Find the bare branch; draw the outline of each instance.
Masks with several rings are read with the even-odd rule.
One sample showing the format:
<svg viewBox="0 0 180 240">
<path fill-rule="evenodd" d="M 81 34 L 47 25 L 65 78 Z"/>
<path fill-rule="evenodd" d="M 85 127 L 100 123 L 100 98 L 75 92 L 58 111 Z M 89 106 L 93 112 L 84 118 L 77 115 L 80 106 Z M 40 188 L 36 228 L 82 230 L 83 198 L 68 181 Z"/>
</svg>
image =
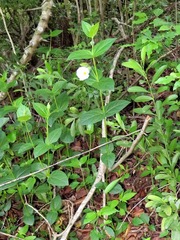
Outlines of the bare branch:
<svg viewBox="0 0 180 240">
<path fill-rule="evenodd" d="M 41 40 L 42 40 L 42 34 L 47 27 L 49 19 L 51 15 L 51 11 L 53 4 L 53 0 L 44 0 L 42 6 L 42 11 L 38 25 L 34 34 L 29 44 L 24 51 L 24 53 L 21 59 L 20 60 L 20 64 L 25 65 L 30 61 Z M 18 71 L 13 71 L 13 72 L 10 77 L 9 76 L 8 82 L 12 82 L 17 77 L 18 73 Z M 7 93 L 1 92 L 0 93 L 0 101 L 2 101 L 7 95 Z"/>
<path fill-rule="evenodd" d="M 145 120 L 142 128 L 140 132 L 137 136 L 136 138 L 133 142 L 131 146 L 125 155 L 122 156 L 118 161 L 111 169 L 110 171 L 114 170 L 117 167 L 130 155 L 131 155 L 134 149 L 142 137 L 145 132 L 146 128 L 148 124 L 151 119 L 150 115 L 149 117 L 148 115 Z"/>
</svg>

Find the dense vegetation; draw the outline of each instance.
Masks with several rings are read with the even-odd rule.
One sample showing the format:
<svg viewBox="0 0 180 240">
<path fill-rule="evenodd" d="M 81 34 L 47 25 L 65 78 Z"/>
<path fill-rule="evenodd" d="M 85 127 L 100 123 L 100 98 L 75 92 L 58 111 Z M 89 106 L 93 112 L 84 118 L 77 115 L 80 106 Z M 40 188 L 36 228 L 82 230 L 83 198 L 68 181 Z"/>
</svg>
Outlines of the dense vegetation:
<svg viewBox="0 0 180 240">
<path fill-rule="evenodd" d="M 180 146 L 179 142 L 180 132 L 180 103 L 179 99 L 180 79 L 180 65 L 179 61 L 180 51 L 179 41 L 180 31 L 179 15 L 180 5 L 178 1 L 133 0 L 65 1 L 55 0 L 25 0 L 7 1 L 0 0 L 0 105 L 0 229 L 0 239 L 15 239 L 36 240 L 51 239 L 66 240 L 85 239 L 100 240 L 109 239 L 120 240 L 137 239 L 148 240 L 167 239 L 178 240 L 180 235 L 180 169 Z"/>
</svg>

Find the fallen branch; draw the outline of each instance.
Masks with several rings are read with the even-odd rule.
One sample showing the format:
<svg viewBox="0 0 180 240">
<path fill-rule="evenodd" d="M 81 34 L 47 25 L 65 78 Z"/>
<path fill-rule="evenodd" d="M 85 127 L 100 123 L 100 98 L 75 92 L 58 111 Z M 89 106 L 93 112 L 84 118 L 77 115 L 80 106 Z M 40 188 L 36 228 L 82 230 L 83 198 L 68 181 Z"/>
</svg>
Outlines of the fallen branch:
<svg viewBox="0 0 180 240">
<path fill-rule="evenodd" d="M 90 200 L 92 197 L 96 189 L 96 184 L 100 182 L 105 172 L 105 167 L 101 160 L 100 162 L 98 172 L 95 180 L 90 190 L 85 198 L 80 205 L 72 219 L 69 223 L 60 239 L 59 237 L 58 240 L 67 240 L 67 238 L 71 229 L 81 214 L 84 208 Z"/>
<path fill-rule="evenodd" d="M 133 142 L 131 146 L 125 155 L 124 155 L 119 159 L 117 163 L 113 165 L 113 167 L 109 170 L 111 171 L 118 167 L 127 157 L 131 155 L 134 149 L 144 134 L 148 124 L 151 119 L 150 115 L 149 117 L 148 115 L 145 120 L 142 128 L 140 132 L 137 136 L 135 140 Z"/>
<path fill-rule="evenodd" d="M 20 60 L 20 64 L 26 66 L 26 65 L 31 59 L 40 42 L 42 39 L 42 34 L 45 30 L 47 28 L 49 19 L 51 15 L 51 11 L 53 4 L 53 0 L 44 0 L 42 4 L 42 11 L 38 25 L 30 42 L 29 41 L 29 45 L 25 48 L 24 53 L 21 59 Z M 7 82 L 11 82 L 16 79 L 17 76 L 19 72 L 15 70 L 12 73 L 8 79 Z M 0 92 L 0 101 L 1 101 L 6 98 L 7 94 L 8 93 L 2 92 Z"/>
</svg>

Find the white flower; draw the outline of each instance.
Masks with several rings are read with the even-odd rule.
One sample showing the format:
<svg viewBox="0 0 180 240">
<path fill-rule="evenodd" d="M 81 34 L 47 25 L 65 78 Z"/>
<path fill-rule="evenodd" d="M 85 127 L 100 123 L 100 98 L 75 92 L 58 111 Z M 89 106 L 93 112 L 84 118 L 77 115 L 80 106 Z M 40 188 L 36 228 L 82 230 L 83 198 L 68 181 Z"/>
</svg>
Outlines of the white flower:
<svg viewBox="0 0 180 240">
<path fill-rule="evenodd" d="M 85 80 L 89 78 L 89 74 L 90 72 L 89 68 L 85 67 L 79 67 L 76 72 L 76 74 L 80 81 L 81 81 Z"/>
</svg>

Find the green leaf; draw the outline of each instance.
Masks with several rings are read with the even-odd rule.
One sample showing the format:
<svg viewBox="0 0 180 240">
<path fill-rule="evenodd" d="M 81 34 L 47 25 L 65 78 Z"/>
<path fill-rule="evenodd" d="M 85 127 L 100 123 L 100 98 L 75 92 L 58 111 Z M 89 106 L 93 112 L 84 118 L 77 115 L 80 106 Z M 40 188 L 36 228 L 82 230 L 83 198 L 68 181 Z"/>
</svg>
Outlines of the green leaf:
<svg viewBox="0 0 180 240">
<path fill-rule="evenodd" d="M 140 217 L 143 222 L 143 223 L 148 224 L 149 224 L 150 217 L 147 215 L 149 214 L 143 213 L 140 215 Z"/>
<path fill-rule="evenodd" d="M 141 58 L 143 65 L 144 66 L 146 58 L 147 50 L 147 46 L 144 46 L 141 51 Z"/>
<path fill-rule="evenodd" d="M 120 199 L 122 202 L 126 202 L 130 199 L 136 195 L 136 193 L 135 192 L 127 191 L 122 195 L 124 196 Z"/>
<path fill-rule="evenodd" d="M 133 112 L 140 114 L 146 114 L 153 115 L 153 113 L 150 109 L 153 107 L 149 105 L 146 105 L 141 108 L 135 108 L 134 107 Z"/>
<path fill-rule="evenodd" d="M 88 59 L 92 59 L 93 56 L 92 55 L 91 51 L 87 50 L 78 50 L 74 52 L 73 52 L 69 55 L 67 60 L 75 60 Z"/>
<path fill-rule="evenodd" d="M 112 228 L 108 226 L 105 226 L 105 230 L 108 236 L 109 237 L 110 237 L 114 238 L 115 236 L 115 234 Z"/>
<path fill-rule="evenodd" d="M 132 223 L 134 226 L 138 226 L 142 224 L 143 224 L 142 218 L 141 220 L 139 217 L 135 217 L 134 219 L 133 217 Z"/>
<path fill-rule="evenodd" d="M 175 77 L 172 75 L 168 76 L 167 76 L 159 78 L 157 81 L 154 82 L 157 84 L 164 84 L 164 85 L 168 84 L 174 80 L 175 80 Z"/>
<path fill-rule="evenodd" d="M 163 10 L 159 8 L 155 9 L 153 12 L 155 15 L 157 17 L 163 13 Z"/>
<path fill-rule="evenodd" d="M 121 179 L 117 179 L 113 181 L 109 184 L 108 185 L 105 189 L 104 192 L 105 193 L 107 194 L 108 193 L 114 188 L 119 181 Z"/>
<path fill-rule="evenodd" d="M 146 78 L 146 74 L 145 71 L 144 71 L 139 63 L 132 59 L 128 59 L 130 60 L 127 62 L 123 62 L 122 65 L 123 66 L 127 67 L 131 69 L 132 69 L 138 73 L 142 76 Z"/>
<path fill-rule="evenodd" d="M 50 32 L 50 37 L 55 37 L 59 35 L 59 34 L 63 32 L 62 30 L 55 30 Z"/>
<path fill-rule="evenodd" d="M 99 90 L 104 91 L 114 91 L 114 80 L 111 78 L 104 78 L 104 77 L 100 79 L 99 82 L 95 81 L 92 83 L 92 87 L 93 87 Z"/>
<path fill-rule="evenodd" d="M 53 171 L 50 175 L 50 176 L 47 181 L 48 181 L 48 183 L 54 186 L 63 187 L 68 186 L 69 184 L 67 175 L 63 172 L 59 170 L 57 170 Z"/>
<path fill-rule="evenodd" d="M 34 221 L 35 221 L 34 215 L 25 216 L 27 215 L 23 216 L 23 222 L 28 225 L 33 226 L 34 225 Z"/>
<path fill-rule="evenodd" d="M 23 210 L 23 222 L 28 225 L 32 226 L 34 224 L 34 220 L 33 209 L 27 205 L 24 205 Z"/>
<path fill-rule="evenodd" d="M 83 31 L 87 37 L 91 37 L 90 34 L 89 34 L 92 26 L 88 23 L 84 21 L 81 21 L 81 26 Z"/>
<path fill-rule="evenodd" d="M 168 205 L 164 205 L 166 206 L 163 206 L 163 210 L 167 216 L 171 216 L 172 212 L 172 208 Z"/>
<path fill-rule="evenodd" d="M 21 103 L 17 111 L 17 117 L 19 122 L 25 122 L 31 119 L 31 113 L 29 108 L 22 104 Z"/>
<path fill-rule="evenodd" d="M 6 118 L 0 118 L 0 128 L 4 125 L 9 121 L 9 118 L 5 117 Z"/>
<path fill-rule="evenodd" d="M 24 226 L 19 228 L 18 233 L 18 234 L 23 235 L 25 235 L 27 232 L 29 228 L 29 226 L 27 225 Z"/>
<path fill-rule="evenodd" d="M 50 204 L 50 210 L 59 211 L 61 209 L 62 205 L 62 200 L 60 196 L 58 195 L 54 198 L 53 198 Z"/>
<path fill-rule="evenodd" d="M 53 143 L 57 142 L 61 135 L 62 131 L 62 129 L 60 128 L 58 128 L 50 132 L 48 136 L 45 141 L 46 144 L 49 145 Z"/>
<path fill-rule="evenodd" d="M 97 57 L 103 54 L 108 50 L 109 50 L 109 49 L 115 41 L 117 39 L 115 38 L 110 38 L 103 40 L 99 42 L 94 46 L 93 52 L 92 56 L 93 54 L 93 57 Z"/>
<path fill-rule="evenodd" d="M 56 95 L 60 94 L 60 92 L 66 84 L 66 81 L 60 81 L 56 82 L 53 86 L 52 91 L 54 95 Z"/>
<path fill-rule="evenodd" d="M 12 181 L 16 178 L 13 176 L 12 177 L 9 173 L 9 176 L 5 176 L 0 178 L 0 184 L 4 184 L 4 185 L 0 187 L 0 191 L 7 189 L 9 189 L 17 185 L 17 182 L 13 182 L 8 184 L 5 183 L 7 182 Z"/>
<path fill-rule="evenodd" d="M 148 195 L 147 197 L 148 199 L 153 201 L 156 202 L 160 203 L 164 203 L 164 201 L 162 200 L 163 199 L 158 196 L 154 195 Z"/>
<path fill-rule="evenodd" d="M 128 88 L 128 92 L 148 92 L 145 88 L 138 86 L 133 86 Z"/>
<path fill-rule="evenodd" d="M 42 117 L 46 119 L 49 117 L 49 112 L 47 108 L 48 107 L 41 103 L 35 103 L 34 101 L 33 106 L 33 107 L 38 114 Z"/>
<path fill-rule="evenodd" d="M 125 100 L 116 100 L 111 102 L 105 106 L 105 116 L 108 117 L 109 117 L 117 113 L 126 107 L 130 102 Z"/>
<path fill-rule="evenodd" d="M 148 19 L 146 14 L 143 12 L 135 12 L 135 14 L 133 14 L 139 18 L 137 20 L 133 20 L 133 24 L 137 24 L 135 25 L 141 24 L 147 20 Z"/>
<path fill-rule="evenodd" d="M 94 219 L 95 221 L 97 217 L 97 213 L 95 212 L 90 212 L 86 214 L 84 219 L 83 222 L 84 225 L 94 221 Z"/>
<path fill-rule="evenodd" d="M 47 213 L 46 217 L 50 225 L 51 225 L 56 222 L 56 221 L 58 217 L 58 212 L 53 210 L 51 210 L 51 211 Z"/>
<path fill-rule="evenodd" d="M 97 33 L 99 29 L 99 22 L 94 25 L 92 25 L 89 33 L 89 37 L 94 38 Z"/>
<path fill-rule="evenodd" d="M 109 206 L 107 206 L 103 207 L 100 211 L 100 214 L 103 216 L 108 216 L 113 214 L 117 212 L 118 212 L 118 210 Z"/>
<path fill-rule="evenodd" d="M 102 161 L 107 167 L 108 168 L 110 169 L 113 165 L 115 161 L 115 157 L 116 158 L 114 153 L 108 152 L 110 153 L 104 153 L 101 157 Z"/>
<path fill-rule="evenodd" d="M 37 239 L 36 236 L 27 236 L 29 237 L 25 237 L 24 240 L 33 240 Z"/>
<path fill-rule="evenodd" d="M 22 154 L 33 148 L 35 146 L 31 143 L 25 143 L 23 144 L 19 147 L 18 152 L 20 154 Z"/>
<path fill-rule="evenodd" d="M 47 152 L 47 151 L 51 149 L 51 146 L 50 146 L 45 143 L 41 143 L 39 144 L 34 148 L 34 152 L 32 153 L 34 153 L 34 157 L 36 158 L 42 155 Z"/>
<path fill-rule="evenodd" d="M 95 109 L 91 110 L 87 112 L 82 112 L 80 115 L 80 124 L 85 125 L 87 125 L 91 124 L 96 123 L 103 120 L 105 117 L 103 111 L 100 109 Z"/>
<path fill-rule="evenodd" d="M 167 65 L 163 65 L 157 69 L 155 74 L 154 75 L 152 79 L 152 83 L 156 82 L 157 80 L 167 67 Z"/>
<path fill-rule="evenodd" d="M 134 99 L 135 102 L 147 102 L 153 100 L 153 98 L 152 97 L 143 95 L 144 96 L 139 96 Z"/>
</svg>

